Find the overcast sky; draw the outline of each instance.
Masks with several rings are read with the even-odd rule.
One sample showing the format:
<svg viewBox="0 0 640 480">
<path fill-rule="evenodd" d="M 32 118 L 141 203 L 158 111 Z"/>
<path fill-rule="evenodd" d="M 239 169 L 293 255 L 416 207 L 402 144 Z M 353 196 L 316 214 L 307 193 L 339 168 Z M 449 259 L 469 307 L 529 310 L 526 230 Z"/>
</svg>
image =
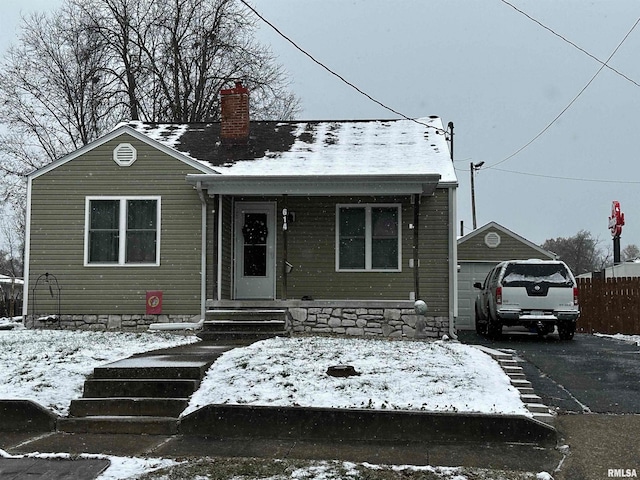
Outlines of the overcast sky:
<svg viewBox="0 0 640 480">
<path fill-rule="evenodd" d="M 454 158 L 459 180 L 457 232 L 464 221 L 465 234 L 471 231 L 470 163 L 486 162 L 476 173 L 476 204 L 478 227 L 493 220 L 538 244 L 549 238 L 572 236 L 583 229 L 600 238 L 604 247 L 612 245 L 607 223 L 612 201 L 619 200 L 627 222 L 622 234 L 622 248 L 631 242 L 640 245 L 640 52 L 640 24 L 634 29 L 609 63 L 619 74 L 606 68 L 580 93 L 603 65 L 500 0 L 255 0 L 250 1 L 257 11 L 317 59 L 384 104 L 410 117 L 437 115 L 455 124 Z M 508 0 L 513 5 L 604 62 L 640 18 L 639 0 Z M 301 119 L 386 119 L 398 116 L 374 103 L 319 67 L 266 25 L 260 29 L 259 38 L 270 45 L 292 78 L 292 88 L 302 101 Z M 19 13 L 60 5 L 60 0 L 3 0 L 0 22 L 0 48 L 4 49 L 14 39 Z M 554 120 L 575 99 L 572 105 L 533 143 L 507 161 L 501 162 L 529 142 Z"/>
</svg>

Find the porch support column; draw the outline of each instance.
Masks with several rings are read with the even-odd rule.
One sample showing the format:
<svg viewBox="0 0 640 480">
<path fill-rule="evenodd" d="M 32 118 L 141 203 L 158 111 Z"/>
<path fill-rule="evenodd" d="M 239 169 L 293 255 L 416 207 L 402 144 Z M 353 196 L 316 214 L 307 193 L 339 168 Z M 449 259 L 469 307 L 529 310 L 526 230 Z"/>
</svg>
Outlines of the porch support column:
<svg viewBox="0 0 640 480">
<path fill-rule="evenodd" d="M 203 321 L 206 314 L 206 289 L 207 267 L 206 256 L 207 252 L 206 248 L 207 244 L 207 202 L 206 197 L 203 191 L 202 183 L 198 181 L 196 187 L 201 203 L 201 290 L 200 294 L 201 298 L 200 314 Z"/>
<path fill-rule="evenodd" d="M 282 300 L 287 300 L 288 295 L 287 288 L 288 283 L 287 281 L 288 273 L 287 269 L 288 261 L 288 218 L 287 199 L 287 195 L 283 195 L 282 209 L 283 229 L 283 248 L 282 271 L 283 280 L 282 291 Z"/>
<path fill-rule="evenodd" d="M 419 266 L 419 229 L 420 207 L 420 202 L 421 198 L 419 194 L 415 194 L 413 197 L 413 248 L 413 260 L 414 282 L 414 288 L 415 300 L 420 300 L 420 289 Z"/>
<path fill-rule="evenodd" d="M 218 224 L 217 253 L 217 277 L 216 281 L 217 293 L 217 299 L 218 301 L 222 300 L 222 268 L 223 240 L 223 199 L 221 194 L 218 194 L 218 206 L 217 210 Z"/>
</svg>

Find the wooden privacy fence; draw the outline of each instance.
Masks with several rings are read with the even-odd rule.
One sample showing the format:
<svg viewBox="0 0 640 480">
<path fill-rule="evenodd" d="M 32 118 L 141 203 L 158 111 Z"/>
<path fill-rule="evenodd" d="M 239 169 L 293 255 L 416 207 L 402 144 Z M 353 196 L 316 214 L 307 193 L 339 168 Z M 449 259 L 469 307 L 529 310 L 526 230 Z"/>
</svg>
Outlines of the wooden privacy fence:
<svg viewBox="0 0 640 480">
<path fill-rule="evenodd" d="M 584 333 L 631 334 L 640 335 L 640 278 L 621 277 L 602 279 L 598 278 L 588 279 L 577 279 L 579 290 L 579 302 L 581 313 L 577 326 L 577 330 Z"/>
</svg>

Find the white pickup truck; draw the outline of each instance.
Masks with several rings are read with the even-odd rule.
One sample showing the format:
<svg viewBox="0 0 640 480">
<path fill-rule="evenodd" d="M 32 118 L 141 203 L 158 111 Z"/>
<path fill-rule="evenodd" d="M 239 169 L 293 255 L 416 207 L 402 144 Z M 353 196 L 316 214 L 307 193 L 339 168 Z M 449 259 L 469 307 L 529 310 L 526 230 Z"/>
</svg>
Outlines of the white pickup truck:
<svg viewBox="0 0 640 480">
<path fill-rule="evenodd" d="M 542 336 L 549 334 L 557 327 L 560 340 L 571 340 L 575 334 L 576 323 L 580 313 L 578 302 L 578 289 L 574 276 L 563 261 L 530 260 L 512 260 L 499 263 L 488 274 L 483 283 L 475 282 L 474 287 L 480 290 L 475 302 L 476 329 L 479 333 L 494 337 L 499 336 L 503 326 L 522 325 Z"/>
</svg>

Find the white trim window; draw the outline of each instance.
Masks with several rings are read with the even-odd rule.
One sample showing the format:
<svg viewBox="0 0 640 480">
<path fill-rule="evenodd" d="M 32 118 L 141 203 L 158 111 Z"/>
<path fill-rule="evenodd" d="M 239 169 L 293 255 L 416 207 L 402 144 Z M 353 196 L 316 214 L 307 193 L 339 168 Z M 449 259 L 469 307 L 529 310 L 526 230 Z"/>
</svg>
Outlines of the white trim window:
<svg viewBox="0 0 640 480">
<path fill-rule="evenodd" d="M 361 204 L 357 205 L 336 205 L 336 271 L 401 271 L 401 206 L 396 204 Z"/>
<path fill-rule="evenodd" d="M 85 247 L 84 260 L 85 266 L 158 266 L 160 262 L 160 235 L 161 201 L 160 197 L 87 197 L 85 211 Z"/>
</svg>

